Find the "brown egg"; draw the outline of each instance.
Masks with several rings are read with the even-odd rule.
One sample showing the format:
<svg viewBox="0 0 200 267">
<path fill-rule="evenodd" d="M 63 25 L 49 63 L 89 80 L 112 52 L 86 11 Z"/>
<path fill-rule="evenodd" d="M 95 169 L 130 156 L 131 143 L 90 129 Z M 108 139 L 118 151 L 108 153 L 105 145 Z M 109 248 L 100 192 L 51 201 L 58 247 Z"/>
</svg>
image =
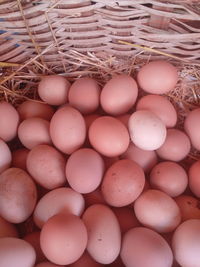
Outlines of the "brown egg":
<svg viewBox="0 0 200 267">
<path fill-rule="evenodd" d="M 18 132 L 18 137 L 21 142 L 26 148 L 31 149 L 36 146 L 38 145 L 45 144 L 51 144 L 51 140 L 49 130 L 50 125 L 49 121 L 43 119 L 41 118 L 35 117 L 33 118 L 29 118 L 25 120 L 19 125 Z"/>
<path fill-rule="evenodd" d="M 181 220 L 181 215 L 179 207 L 173 199 L 165 193 L 161 191 L 157 190 L 147 190 L 140 195 L 135 202 L 134 205 L 135 214 L 137 218 L 143 225 L 156 231 L 162 233 L 171 232 L 180 224 Z"/>
<path fill-rule="evenodd" d="M 41 145 L 34 147 L 29 153 L 27 159 L 27 169 L 37 183 L 47 189 L 54 189 L 61 186 L 66 182 L 65 171 L 65 167 L 66 161 L 63 155 L 53 147 L 46 145 Z"/>
<path fill-rule="evenodd" d="M 131 267 L 135 266 L 140 267 L 170 267 L 172 266 L 173 259 L 173 255 L 170 247 L 161 235 L 147 228 L 141 227 L 137 227 L 131 229 L 124 235 L 122 243 L 121 256 L 122 260 L 126 267 Z"/>
<path fill-rule="evenodd" d="M 110 167 L 105 174 L 101 187 L 103 196 L 107 203 L 112 206 L 117 207 L 122 207 L 131 204 L 141 193 L 144 187 L 145 181 L 145 177 L 144 173 L 142 169 L 138 164 L 131 160 L 119 160 Z"/>
<path fill-rule="evenodd" d="M 83 254 L 87 245 L 87 230 L 82 220 L 78 217 L 74 215 L 70 214 L 61 214 L 56 215 L 52 217 L 46 222 L 41 231 L 40 242 L 42 250 L 45 255 L 47 259 L 56 264 L 65 265 L 70 264 L 78 260 Z"/>
<path fill-rule="evenodd" d="M 24 148 L 20 149 L 19 149 L 12 152 L 12 166 L 18 168 L 22 169 L 26 171 L 26 162 L 29 151 L 28 149 Z"/>
<path fill-rule="evenodd" d="M 189 186 L 192 192 L 195 196 L 199 198 L 200 196 L 200 181 L 199 177 L 200 171 L 200 160 L 199 160 L 195 162 L 190 166 L 189 173 Z"/>
<path fill-rule="evenodd" d="M 152 112 L 161 119 L 166 126 L 170 128 L 175 126 L 177 121 L 177 113 L 174 107 L 170 101 L 166 98 L 162 96 L 158 95 L 146 95 L 139 100 L 137 104 L 136 110 L 148 110 Z"/>
<path fill-rule="evenodd" d="M 144 172 L 148 172 L 156 165 L 157 161 L 158 161 L 156 152 L 152 150 L 153 151 L 144 150 L 137 147 L 131 142 L 128 148 L 124 154 L 122 154 L 121 158 L 124 159 L 129 159 L 134 161 L 139 165 L 141 166 L 144 171 Z"/>
<path fill-rule="evenodd" d="M 88 232 L 88 237 L 87 250 L 90 255 L 93 259 L 99 263 L 104 264 L 109 264 L 113 262 L 118 256 L 120 252 L 121 240 L 121 236 L 120 227 L 117 219 L 112 210 L 108 206 L 100 204 L 95 204 L 86 209 L 84 213 L 82 218 L 87 228 Z"/>
<path fill-rule="evenodd" d="M 50 135 L 52 139 L 53 144 L 60 150 L 64 153 L 69 154 L 73 153 L 76 150 L 82 146 L 85 140 L 86 136 L 86 128 L 85 121 L 83 117 L 79 111 L 69 106 L 60 109 L 56 111 L 50 123 Z"/>
<path fill-rule="evenodd" d="M 94 79 L 87 77 L 77 79 L 70 88 L 69 93 L 69 104 L 79 110 L 82 114 L 88 114 L 93 112 L 97 109 L 99 105 L 100 95 L 100 88 L 98 84 Z"/>
<path fill-rule="evenodd" d="M 188 137 L 185 133 L 177 129 L 168 129 L 166 139 L 163 145 L 156 151 L 159 157 L 160 157 L 165 160 L 174 161 L 178 162 L 179 161 L 183 160 L 188 154 L 190 150 L 191 147 L 189 138 Z"/>
<path fill-rule="evenodd" d="M 95 120 L 99 117 L 101 116 L 97 114 L 90 114 L 85 116 L 84 117 L 86 125 L 86 126 L 87 131 L 93 122 Z"/>
<path fill-rule="evenodd" d="M 6 143 L 1 139 L 0 140 L 0 173 L 1 173 L 6 170 L 6 169 L 10 167 L 12 159 L 12 155 L 10 149 Z"/>
<path fill-rule="evenodd" d="M 178 74 L 177 70 L 173 65 L 166 61 L 152 61 L 141 68 L 137 76 L 137 80 L 139 85 L 142 89 L 148 93 L 155 94 L 163 94 L 168 92 L 174 88 L 178 80 Z"/>
<path fill-rule="evenodd" d="M 22 238 L 29 243 L 34 249 L 36 253 L 36 263 L 41 262 L 46 260 L 46 258 L 43 253 L 40 247 L 40 233 L 41 232 L 37 231 L 26 235 L 26 236 Z"/>
<path fill-rule="evenodd" d="M 181 165 L 178 164 L 174 162 L 165 161 L 158 164 L 153 168 L 150 174 L 150 181 L 151 187 L 162 191 L 172 197 L 176 197 L 184 192 L 188 184 L 188 177 L 186 172 Z"/>
<path fill-rule="evenodd" d="M 68 95 L 68 91 L 71 84 L 69 82 L 65 77 L 57 75 L 51 75 L 47 76 L 44 76 L 39 83 L 38 88 L 38 93 L 41 99 L 45 102 L 51 105 L 61 105 L 67 102 Z"/>
<path fill-rule="evenodd" d="M 200 249 L 200 234 L 199 236 L 200 228 L 200 220 L 194 219 L 190 220 L 188 220 L 184 222 L 180 225 L 178 227 L 175 231 L 173 236 L 172 245 L 174 256 L 177 262 L 182 266 L 192 267 L 196 267 L 200 266 L 200 259 L 199 255 Z"/>
<path fill-rule="evenodd" d="M 0 175 L 0 214 L 3 218 L 12 223 L 19 223 L 24 221 L 30 216 L 34 209 L 36 203 L 37 197 L 37 192 L 36 187 L 32 179 L 28 173 L 21 169 L 17 168 L 9 168 Z"/>
<path fill-rule="evenodd" d="M 66 174 L 67 180 L 72 189 L 73 189 L 78 192 L 83 194 L 85 193 L 89 193 L 95 190 L 100 184 L 103 177 L 105 167 L 104 166 L 104 162 L 101 156 L 95 150 L 87 148 L 83 148 L 78 150 L 73 153 L 72 154 L 69 158 L 66 165 Z"/>
<path fill-rule="evenodd" d="M 70 265 L 70 267 L 98 267 L 105 266 L 101 264 L 96 262 L 87 252 L 84 252 L 84 253 L 77 261 Z"/>
<path fill-rule="evenodd" d="M 4 237 L 6 238 L 0 238 L 0 260 L 1 258 L 0 265 L 3 267 L 33 267 L 35 263 L 36 258 L 36 254 L 32 246 L 27 242 L 21 239 L 9 237 Z"/>
<path fill-rule="evenodd" d="M 34 221 L 36 225 L 41 229 L 48 219 L 57 214 L 61 212 L 70 213 L 79 216 L 81 215 L 84 209 L 85 203 L 83 196 L 79 193 L 74 191 L 73 189 L 66 187 L 62 187 L 53 190 L 44 195 L 38 202 L 35 208 L 34 213 Z"/>
<path fill-rule="evenodd" d="M 200 203 L 199 199 L 196 198 L 192 196 L 184 195 L 180 195 L 174 199 L 179 207 L 181 212 L 182 221 L 185 221 L 191 219 L 200 219 Z"/>
<path fill-rule="evenodd" d="M 0 138 L 5 141 L 5 142 L 10 141 L 17 135 L 17 129 L 19 122 L 19 115 L 15 108 L 9 103 L 5 102 L 6 101 L 1 101 L 0 104 Z"/>
<path fill-rule="evenodd" d="M 190 139 L 193 147 L 198 150 L 200 150 L 200 123 L 199 125 L 200 117 L 200 108 L 197 108 L 190 112 L 189 113 L 186 118 L 184 124 L 184 128 Z"/>
<path fill-rule="evenodd" d="M 17 108 L 17 110 L 20 116 L 20 119 L 23 120 L 34 117 L 37 117 L 42 118 L 49 121 L 52 117 L 54 113 L 54 110 L 50 105 L 43 103 L 30 100 L 28 100 L 24 102 Z"/>
<path fill-rule="evenodd" d="M 152 112 L 147 110 L 140 110 L 133 113 L 130 118 L 128 124 L 129 131 L 131 139 L 134 144 L 141 149 L 146 150 L 153 150 L 157 149 L 161 146 L 162 146 L 165 140 L 166 136 L 166 127 L 162 121 Z"/>
<path fill-rule="evenodd" d="M 109 157 L 113 157 L 118 156 L 123 153 L 125 152 L 128 147 L 129 143 L 129 136 L 127 128 L 118 120 L 112 117 L 107 116 L 103 116 L 101 117 L 96 119 L 92 124 L 89 129 L 89 140 L 92 146 L 100 153 L 105 156 Z"/>
<path fill-rule="evenodd" d="M 100 99 L 103 110 L 107 113 L 114 116 L 123 114 L 127 112 L 135 104 L 138 94 L 138 88 L 137 84 L 133 78 L 127 75 L 123 74 L 114 77 L 106 83 L 106 84 L 102 90 Z"/>
<path fill-rule="evenodd" d="M 16 228 L 14 224 L 12 224 L 7 221 L 2 217 L 0 215 L 0 238 L 5 237 L 18 237 L 18 233 Z"/>
</svg>

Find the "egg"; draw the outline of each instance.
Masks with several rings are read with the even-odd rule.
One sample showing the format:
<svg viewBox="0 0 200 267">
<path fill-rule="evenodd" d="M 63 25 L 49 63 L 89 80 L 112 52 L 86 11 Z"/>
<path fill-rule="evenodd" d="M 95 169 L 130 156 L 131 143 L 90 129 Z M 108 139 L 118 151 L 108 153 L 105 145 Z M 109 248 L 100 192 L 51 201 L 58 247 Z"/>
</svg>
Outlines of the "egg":
<svg viewBox="0 0 200 267">
<path fill-rule="evenodd" d="M 200 219 L 200 203 L 199 199 L 196 198 L 192 196 L 186 195 L 180 195 L 174 199 L 179 207 L 181 212 L 182 221 L 185 221 L 191 219 Z"/>
<path fill-rule="evenodd" d="M 89 129 L 89 140 L 94 149 L 96 150 L 103 155 L 109 157 L 113 157 L 118 156 L 123 153 L 125 152 L 128 147 L 129 143 L 129 136 L 127 128 L 118 120 L 115 118 L 108 116 L 103 116 L 101 117 L 96 119 L 92 124 Z"/>
<path fill-rule="evenodd" d="M 191 146 L 190 141 L 187 135 L 183 132 L 177 129 L 168 129 L 166 139 L 163 145 L 159 148 L 158 148 L 156 152 L 157 152 L 158 156 L 165 160 L 173 161 L 178 162 L 182 160 L 187 156 L 190 151 Z"/>
<path fill-rule="evenodd" d="M 46 262 L 42 262 L 35 265 L 35 267 L 65 267 L 62 265 L 58 265 L 50 262 L 48 261 L 44 261 Z"/>
<path fill-rule="evenodd" d="M 176 197 L 184 192 L 188 184 L 188 177 L 186 172 L 181 165 L 178 164 L 174 162 L 165 161 L 158 164 L 153 168 L 150 174 L 150 181 L 151 187 L 162 191 L 172 197 Z"/>
<path fill-rule="evenodd" d="M 36 225 L 41 229 L 48 219 L 57 214 L 61 212 L 71 213 L 75 215 L 80 216 L 82 213 L 84 209 L 85 203 L 83 196 L 79 193 L 68 187 L 62 187 L 53 190 L 44 195 L 38 202 L 35 208 L 34 213 L 34 221 Z"/>
<path fill-rule="evenodd" d="M 6 143 L 1 139 L 0 140 L 0 173 L 1 173 L 6 170 L 6 169 L 10 167 L 12 159 L 12 155 L 10 149 Z"/>
<path fill-rule="evenodd" d="M 29 151 L 29 150 L 25 148 L 21 148 L 21 149 L 14 150 L 12 153 L 12 166 L 18 168 L 25 170 L 26 170 L 26 162 Z"/>
<path fill-rule="evenodd" d="M 23 236 L 23 240 L 27 241 L 34 249 L 36 253 L 36 263 L 41 262 L 46 260 L 46 259 L 40 247 L 40 232 L 38 231 L 37 231 L 27 234 L 24 238 Z"/>
<path fill-rule="evenodd" d="M 154 113 L 157 117 L 161 119 L 167 128 L 171 128 L 175 126 L 177 121 L 177 113 L 174 107 L 170 101 L 166 98 L 162 96 L 158 95 L 146 95 L 139 100 L 136 107 L 136 110 L 148 110 Z"/>
<path fill-rule="evenodd" d="M 122 207 L 131 204 L 141 193 L 144 187 L 145 181 L 145 177 L 144 173 L 142 169 L 138 164 L 131 160 L 119 160 L 110 167 L 105 174 L 102 183 L 101 187 L 103 196 L 107 203 L 112 206 L 117 207 Z"/>
<path fill-rule="evenodd" d="M 195 196 L 199 198 L 200 196 L 200 181 L 199 177 L 200 173 L 200 160 L 195 161 L 193 164 L 192 163 L 189 169 L 189 185 L 190 189 Z"/>
<path fill-rule="evenodd" d="M 18 132 L 18 137 L 21 142 L 26 148 L 31 149 L 36 146 L 42 144 L 51 144 L 51 140 L 49 130 L 50 125 L 49 121 L 45 120 L 41 118 L 33 117 L 35 118 L 29 118 L 25 120 L 19 125 Z"/>
<path fill-rule="evenodd" d="M 128 122 L 131 115 L 132 114 L 126 114 L 128 113 L 115 117 L 119 120 L 128 128 Z"/>
<path fill-rule="evenodd" d="M 143 227 L 137 227 L 129 230 L 124 236 L 122 242 L 121 257 L 123 262 L 126 267 L 131 267 L 135 266 L 140 267 L 171 267 L 173 262 L 173 256 L 172 251 L 170 247 L 161 235 L 150 229 Z"/>
<path fill-rule="evenodd" d="M 200 117 L 200 108 L 197 108 L 190 112 L 189 113 L 186 117 L 184 123 L 184 128 L 190 139 L 193 147 L 198 150 L 200 150 L 200 123 L 199 125 Z"/>
<path fill-rule="evenodd" d="M 94 113 L 94 114 L 85 115 L 84 117 L 86 125 L 87 130 L 88 130 L 90 126 L 93 122 L 95 120 L 99 117 L 101 116 L 99 115 Z"/>
<path fill-rule="evenodd" d="M 35 263 L 36 258 L 36 254 L 32 246 L 27 242 L 21 239 L 9 237 L 4 237 L 6 238 L 0 238 L 0 260 L 1 258 L 0 266 L 5 267 L 33 267 Z"/>
<path fill-rule="evenodd" d="M 42 77 L 42 78 L 38 85 L 38 93 L 41 99 L 45 102 L 51 105 L 61 105 L 67 102 L 69 88 L 71 84 L 70 83 L 65 77 L 57 75 L 50 75 Z"/>
<path fill-rule="evenodd" d="M 158 161 L 156 152 L 152 150 L 152 151 L 140 149 L 140 148 L 136 146 L 131 142 L 129 145 L 129 146 L 125 153 L 121 155 L 121 158 L 124 159 L 129 159 L 134 161 L 139 165 L 141 166 L 144 171 L 144 172 L 148 172 L 156 165 L 157 161 Z"/>
<path fill-rule="evenodd" d="M 18 237 L 18 233 L 16 228 L 14 224 L 12 224 L 7 221 L 2 217 L 0 215 L 0 238 L 7 237 Z"/>
<path fill-rule="evenodd" d="M 179 225 L 177 229 L 175 230 L 172 241 L 172 247 L 175 259 L 181 266 L 196 267 L 200 266 L 200 259 L 199 255 L 200 251 L 200 234 L 199 236 L 200 228 L 200 220 L 196 219 L 191 219 L 193 220 L 188 220 Z"/>
<path fill-rule="evenodd" d="M 89 193 L 85 194 L 84 195 L 85 203 L 86 207 L 90 206 L 94 204 L 106 204 L 101 192 L 100 187 L 97 188 L 97 189 Z"/>
<path fill-rule="evenodd" d="M 80 257 L 82 258 L 77 259 L 79 260 L 70 265 L 70 267 L 99 267 L 103 266 L 102 264 L 98 263 L 94 260 L 92 258 L 87 252 L 83 252 L 85 253 Z"/>
<path fill-rule="evenodd" d="M 87 228 L 88 233 L 88 237 L 87 250 L 91 257 L 97 262 L 103 264 L 109 264 L 113 262 L 118 256 L 120 252 L 121 240 L 121 236 L 120 227 L 116 217 L 111 209 L 107 206 L 100 204 L 95 204 L 86 209 L 84 213 L 82 218 Z"/>
<path fill-rule="evenodd" d="M 27 159 L 27 169 L 36 182 L 42 186 L 47 189 L 54 189 L 63 185 L 66 181 L 65 172 L 65 168 L 66 160 L 62 154 L 53 147 L 52 147 L 48 145 L 39 145 L 35 147 L 29 152 Z"/>
<path fill-rule="evenodd" d="M 123 114 L 127 112 L 131 108 L 132 108 L 136 101 L 138 94 L 138 88 L 137 84 L 133 78 L 127 75 L 123 74 L 114 77 L 106 83 L 101 92 L 100 102 L 103 109 L 106 113 L 114 116 Z"/>
<path fill-rule="evenodd" d="M 36 203 L 37 197 L 37 192 L 36 187 L 32 179 L 28 173 L 21 169 L 17 168 L 10 168 L 0 174 L 0 214 L 3 218 L 12 223 L 20 223 L 26 220 L 32 213 L 34 209 Z"/>
<path fill-rule="evenodd" d="M 28 100 L 26 101 L 25 101 L 21 104 L 18 106 L 17 110 L 19 114 L 21 121 L 25 120 L 26 119 L 34 117 L 38 117 L 49 121 L 52 117 L 54 113 L 54 109 L 49 105 L 41 102 L 37 102 L 32 100 Z"/>
<path fill-rule="evenodd" d="M 105 165 L 105 170 L 106 170 L 112 165 L 120 159 L 118 156 L 114 157 L 104 157 L 106 156 L 103 157 Z"/>
<path fill-rule="evenodd" d="M 93 112 L 98 108 L 100 100 L 100 88 L 96 80 L 93 79 L 89 77 L 85 77 L 77 79 L 70 88 L 69 93 L 69 104 L 79 110 L 82 114 L 88 114 Z"/>
<path fill-rule="evenodd" d="M 161 191 L 151 189 L 144 192 L 138 197 L 134 203 L 134 208 L 135 214 L 140 223 L 141 223 L 145 226 L 154 230 L 161 233 L 165 233 L 173 231 L 181 222 L 181 215 L 179 207 L 173 199 L 165 193 Z"/>
<path fill-rule="evenodd" d="M 78 260 L 82 256 L 87 245 L 87 241 L 88 237 L 87 234 L 87 230 L 83 222 L 79 217 L 72 214 L 64 214 L 60 213 L 52 217 L 46 222 L 41 231 L 40 240 L 41 247 L 43 252 L 47 258 L 47 259 L 56 264 L 65 265 L 70 264 Z"/>
<path fill-rule="evenodd" d="M 176 85 L 178 80 L 178 74 L 177 70 L 173 65 L 166 61 L 158 60 L 157 61 L 153 61 L 143 66 L 139 71 L 137 77 L 137 81 L 139 85 L 145 92 L 153 94 L 164 94 L 168 92 L 173 89 Z"/>
<path fill-rule="evenodd" d="M 66 167 L 66 174 L 67 180 L 70 186 L 76 191 L 83 194 L 85 193 L 89 193 L 95 190 L 100 184 L 103 177 L 104 171 L 104 162 L 102 158 L 95 150 L 87 148 L 82 148 L 72 153 L 67 162 Z"/>
<path fill-rule="evenodd" d="M 118 220 L 120 227 L 122 235 L 132 228 L 140 226 L 140 224 L 135 215 L 133 209 L 127 206 L 126 207 L 116 208 L 112 208 L 113 212 L 114 212 Z"/>
<path fill-rule="evenodd" d="M 162 146 L 165 140 L 166 136 L 166 127 L 162 121 L 152 112 L 147 110 L 140 110 L 133 113 L 130 118 L 128 124 L 129 131 L 131 139 L 134 144 L 141 149 L 146 150 L 155 150 Z"/>
<path fill-rule="evenodd" d="M 15 138 L 17 134 L 17 130 L 19 122 L 19 115 L 17 111 L 11 104 L 4 101 L 1 101 L 0 104 L 0 137 L 3 141 L 7 142 L 10 141 Z"/>
<path fill-rule="evenodd" d="M 73 153 L 76 150 L 82 146 L 85 140 L 86 136 L 86 128 L 85 121 L 83 117 L 79 111 L 69 106 L 57 110 L 51 120 L 50 125 L 50 135 L 53 143 L 58 149 L 64 153 L 69 154 Z"/>
</svg>

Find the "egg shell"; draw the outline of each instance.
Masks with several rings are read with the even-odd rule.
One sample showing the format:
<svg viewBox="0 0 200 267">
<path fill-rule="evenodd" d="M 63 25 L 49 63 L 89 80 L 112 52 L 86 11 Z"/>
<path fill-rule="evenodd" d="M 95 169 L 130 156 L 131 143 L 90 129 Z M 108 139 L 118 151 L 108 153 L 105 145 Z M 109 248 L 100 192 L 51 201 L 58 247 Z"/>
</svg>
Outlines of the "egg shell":
<svg viewBox="0 0 200 267">
<path fill-rule="evenodd" d="M 83 117 L 79 111 L 69 106 L 60 109 L 56 111 L 50 122 L 50 135 L 55 146 L 64 153 L 69 154 L 73 153 L 76 150 L 80 148 L 83 144 L 85 140 L 86 136 L 86 128 L 85 121 Z"/>
<path fill-rule="evenodd" d="M 2 217 L 0 215 L 0 238 L 7 237 L 18 237 L 18 233 L 16 228 L 14 224 L 12 224 L 7 221 Z"/>
<path fill-rule="evenodd" d="M 127 207 L 116 208 L 112 208 L 113 212 L 114 212 L 118 220 L 120 227 L 122 235 L 132 228 L 137 227 L 141 225 L 137 219 L 134 213 L 134 210 L 131 208 L 127 206 Z"/>
<path fill-rule="evenodd" d="M 165 233 L 173 231 L 181 222 L 181 215 L 179 207 L 173 199 L 165 193 L 161 191 L 157 190 L 150 189 L 142 193 L 137 199 L 134 203 L 134 208 L 135 214 L 140 223 L 141 223 L 145 226 L 154 230 L 161 233 Z"/>
<path fill-rule="evenodd" d="M 66 174 L 67 180 L 70 186 L 76 191 L 83 194 L 85 193 L 89 193 L 95 190 L 100 184 L 103 177 L 104 171 L 104 162 L 102 158 L 95 150 L 87 148 L 83 148 L 78 150 L 73 153 L 72 153 L 67 162 L 66 167 Z"/>
<path fill-rule="evenodd" d="M 162 236 L 157 233 L 156 232 L 144 227 L 137 227 L 129 230 L 124 236 L 122 242 L 121 256 L 122 260 L 126 267 L 131 267 L 135 266 L 140 267 L 171 267 L 173 260 L 173 255 L 170 247 L 167 243 Z"/>
<path fill-rule="evenodd" d="M 4 101 L 1 101 L 0 104 L 0 138 L 6 142 L 10 141 L 15 138 L 17 134 L 17 130 L 19 122 L 19 115 L 17 111 L 11 104 Z"/>
<path fill-rule="evenodd" d="M 82 114 L 88 114 L 93 112 L 98 108 L 100 100 L 100 88 L 97 82 L 93 79 L 89 77 L 85 77 L 77 79 L 70 88 L 69 93 L 69 104 L 79 110 Z"/>
<path fill-rule="evenodd" d="M 156 151 L 159 157 L 160 157 L 165 160 L 173 161 L 178 162 L 184 159 L 188 154 L 190 150 L 191 146 L 189 138 L 185 133 L 177 129 L 168 129 L 167 131 L 167 135 L 165 141 L 161 147 Z"/>
<path fill-rule="evenodd" d="M 193 147 L 198 150 L 200 150 L 200 115 L 200 108 L 198 108 L 188 113 L 188 114 L 185 119 L 184 124 L 184 128 L 190 139 Z"/>
<path fill-rule="evenodd" d="M 87 252 L 83 252 L 85 253 L 80 257 L 82 258 L 77 259 L 79 260 L 70 265 L 70 267 L 99 267 L 103 266 L 102 264 L 98 263 L 92 259 L 92 258 Z"/>
<path fill-rule="evenodd" d="M 176 197 L 184 192 L 188 184 L 188 177 L 186 172 L 181 165 L 178 164 L 174 162 L 165 161 L 158 164 L 153 168 L 150 174 L 150 181 L 151 187 L 162 191 L 172 197 Z"/>
<path fill-rule="evenodd" d="M 64 267 L 64 265 L 59 265 L 46 261 L 44 262 L 42 262 L 35 265 L 35 267 Z"/>
<path fill-rule="evenodd" d="M 112 206 L 118 207 L 122 207 L 131 204 L 141 193 L 144 187 L 145 181 L 145 177 L 144 173 L 142 169 L 138 164 L 131 160 L 119 160 L 110 167 L 105 174 L 102 183 L 101 187 L 103 196 L 107 203 Z"/>
<path fill-rule="evenodd" d="M 100 204 L 95 204 L 86 209 L 84 213 L 82 218 L 87 228 L 88 233 L 88 237 L 87 250 L 90 255 L 93 259 L 99 263 L 104 264 L 109 264 L 113 262 L 118 256 L 120 252 L 121 240 L 121 236 L 120 227 L 117 219 L 115 215 L 111 209 L 107 206 Z"/>
<path fill-rule="evenodd" d="M 185 221 L 191 219 L 200 219 L 200 203 L 199 199 L 196 198 L 192 196 L 186 195 L 180 195 L 174 199 L 179 207 L 181 212 L 182 221 Z"/>
<path fill-rule="evenodd" d="M 170 101 L 165 97 L 158 95 L 146 95 L 139 100 L 136 107 L 136 110 L 148 110 L 152 112 L 159 118 L 162 120 L 166 127 L 171 128 L 175 126 L 177 121 L 177 113 L 174 107 Z"/>
<path fill-rule="evenodd" d="M 12 166 L 18 168 L 22 169 L 26 171 L 26 162 L 29 151 L 29 150 L 25 148 L 20 148 L 22 149 L 18 149 L 12 152 Z"/>
<path fill-rule="evenodd" d="M 27 159 L 27 169 L 37 183 L 47 189 L 54 189 L 63 185 L 66 181 L 65 173 L 65 169 L 66 161 L 63 155 L 53 147 L 46 145 L 41 145 L 34 147 L 29 153 Z"/>
<path fill-rule="evenodd" d="M 99 186 L 96 190 L 90 193 L 86 194 L 84 194 L 85 203 L 86 207 L 88 207 L 94 204 L 106 204 L 106 203 L 103 197 Z"/>
<path fill-rule="evenodd" d="M 41 99 L 45 102 L 51 105 L 61 105 L 67 102 L 68 94 L 69 89 L 71 84 L 70 83 L 65 77 L 57 75 L 49 75 L 42 77 L 42 78 L 38 85 L 38 93 Z"/>
<path fill-rule="evenodd" d="M 34 213 L 34 221 L 39 228 L 42 228 L 48 219 L 57 214 L 61 212 L 71 213 L 75 215 L 80 216 L 82 213 L 84 209 L 85 203 L 83 196 L 79 193 L 74 191 L 73 189 L 65 187 L 61 187 L 63 188 L 58 188 L 51 191 L 44 195 L 38 202 L 35 208 Z"/>
<path fill-rule="evenodd" d="M 103 116 L 101 117 L 96 119 L 92 124 L 89 129 L 89 140 L 94 149 L 95 149 L 100 153 L 105 156 L 109 157 L 113 157 L 118 156 L 125 152 L 128 147 L 129 143 L 129 135 L 127 129 L 120 121 L 115 118 L 108 116 Z"/>
<path fill-rule="evenodd" d="M 89 128 L 93 122 L 95 120 L 101 116 L 98 114 L 88 114 L 90 115 L 85 115 L 84 117 L 86 125 L 86 126 L 87 132 Z"/>
<path fill-rule="evenodd" d="M 141 166 L 144 171 L 148 173 L 156 164 L 158 161 L 156 152 L 152 150 L 153 151 L 143 150 L 136 146 L 131 142 L 129 145 L 129 146 L 125 153 L 121 155 L 121 158 L 124 159 L 129 159 L 134 161 L 139 165 Z"/>
<path fill-rule="evenodd" d="M 21 239 L 9 237 L 4 237 L 6 238 L 0 238 L 0 260 L 1 258 L 0 266 L 5 267 L 33 267 L 35 263 L 36 258 L 36 254 L 32 246 L 27 242 Z"/>
<path fill-rule="evenodd" d="M 33 118 L 29 118 L 25 120 L 19 125 L 18 132 L 18 137 L 21 142 L 26 148 L 31 149 L 36 146 L 38 145 L 45 144 L 49 144 L 49 146 L 52 142 L 51 141 L 49 130 L 50 125 L 49 121 L 43 119 L 41 118 L 35 117 Z"/>
<path fill-rule="evenodd" d="M 199 255 L 200 251 L 200 234 L 199 236 L 200 228 L 200 220 L 196 219 L 191 219 L 193 220 L 188 220 L 179 225 L 177 229 L 175 230 L 172 241 L 172 247 L 175 259 L 181 266 L 196 267 L 200 266 L 200 259 Z"/>
<path fill-rule="evenodd" d="M 189 174 L 189 186 L 192 192 L 195 196 L 199 198 L 200 196 L 200 181 L 199 177 L 200 171 L 200 160 L 195 161 L 191 166 L 190 166 L 188 174 Z"/>
<path fill-rule="evenodd" d="M 40 247 L 40 232 L 38 231 L 34 231 L 36 232 L 33 232 L 29 234 L 27 234 L 24 238 L 23 236 L 23 240 L 27 241 L 34 249 L 36 253 L 36 263 L 41 262 L 46 260 L 46 258 L 43 253 Z"/>
<path fill-rule="evenodd" d="M 146 150 L 155 150 L 162 146 L 165 140 L 166 136 L 166 128 L 164 124 L 153 112 L 146 110 L 140 110 L 135 112 L 131 115 L 131 116 L 129 120 L 128 126 L 131 139 L 134 144 L 141 149 Z"/>
<path fill-rule="evenodd" d="M 128 122 L 131 115 L 132 114 L 124 114 L 122 115 L 116 117 L 116 118 L 121 121 L 124 125 L 125 126 L 126 126 L 128 130 Z"/>
<path fill-rule="evenodd" d="M 32 100 L 31 100 L 24 101 L 24 102 L 18 106 L 17 110 L 19 114 L 21 121 L 22 121 L 29 118 L 36 117 L 42 118 L 49 121 L 52 117 L 54 113 L 54 109 L 49 105 L 45 103 L 33 101 Z"/>
<path fill-rule="evenodd" d="M 70 264 L 78 260 L 83 254 L 87 244 L 87 230 L 83 222 L 79 217 L 72 214 L 64 214 L 60 213 L 52 217 L 46 222 L 41 231 L 40 240 L 41 247 L 43 252 L 47 258 L 47 259 L 56 264 L 65 265 Z"/>
<path fill-rule="evenodd" d="M 139 85 L 142 89 L 148 93 L 155 94 L 163 94 L 168 92 L 174 88 L 177 83 L 178 79 L 178 74 L 177 70 L 173 65 L 166 61 L 158 60 L 157 61 L 153 61 L 143 66 L 139 71 L 137 77 L 137 81 Z"/>
<path fill-rule="evenodd" d="M 17 168 L 9 168 L 0 175 L 0 214 L 3 218 L 12 223 L 19 223 L 24 221 L 30 216 L 34 209 L 36 203 L 37 197 L 37 192 L 36 187 L 31 177 L 28 173 L 21 169 Z"/>
<path fill-rule="evenodd" d="M 1 139 L 0 140 L 0 173 L 1 173 L 6 170 L 6 169 L 10 167 L 12 159 L 12 155 L 10 149 L 6 143 Z"/>
<path fill-rule="evenodd" d="M 101 96 L 100 99 L 101 105 L 104 111 L 109 114 L 114 116 L 123 114 L 127 112 L 131 108 L 132 108 L 136 101 L 138 94 L 138 88 L 137 84 L 133 78 L 127 75 L 123 74 L 114 77 L 106 83 L 101 92 Z"/>
</svg>

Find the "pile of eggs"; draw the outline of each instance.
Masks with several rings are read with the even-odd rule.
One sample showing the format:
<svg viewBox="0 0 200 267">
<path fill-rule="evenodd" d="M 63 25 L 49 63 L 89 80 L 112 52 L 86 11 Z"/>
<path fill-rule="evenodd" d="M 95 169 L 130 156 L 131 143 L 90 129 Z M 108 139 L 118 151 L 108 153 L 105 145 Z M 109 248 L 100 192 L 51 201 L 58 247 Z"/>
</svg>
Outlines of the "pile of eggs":
<svg viewBox="0 0 200 267">
<path fill-rule="evenodd" d="M 171 102 L 163 95 L 175 88 L 178 80 L 177 68 L 165 61 L 152 61 L 141 68 L 137 74 L 136 79 L 124 74 L 113 76 L 102 89 L 95 80 L 89 77 L 78 78 L 72 85 L 65 77 L 58 75 L 44 76 L 39 83 L 38 91 L 41 101 L 25 101 L 16 108 L 5 101 L 0 102 L 0 267 L 54 267 L 58 266 L 85 267 L 111 266 L 142 267 L 168 267 L 173 266 L 200 267 L 200 208 L 199 204 L 200 190 L 200 161 L 196 161 L 188 167 L 183 164 L 191 149 L 200 150 L 200 108 L 190 111 L 185 118 L 183 130 L 177 129 L 177 111 Z M 32 232 L 26 228 L 27 222 L 33 223 Z M 18 149 L 13 150 L 12 143 L 19 144 Z M 139 90 L 144 93 L 142 97 L 138 97 Z"/>
</svg>

